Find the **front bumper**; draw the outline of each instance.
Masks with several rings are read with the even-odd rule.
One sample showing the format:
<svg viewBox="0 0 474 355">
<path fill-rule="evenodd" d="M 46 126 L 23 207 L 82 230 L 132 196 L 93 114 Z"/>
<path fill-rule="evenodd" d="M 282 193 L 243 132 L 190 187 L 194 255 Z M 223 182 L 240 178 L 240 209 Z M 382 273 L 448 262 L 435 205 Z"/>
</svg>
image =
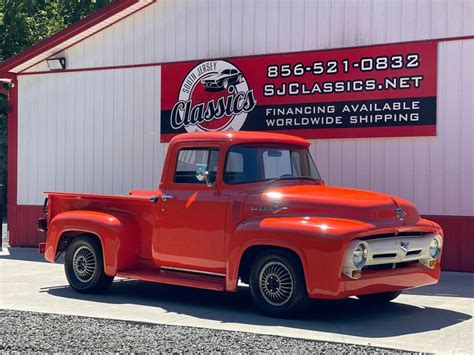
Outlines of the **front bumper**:
<svg viewBox="0 0 474 355">
<path fill-rule="evenodd" d="M 404 230 L 394 233 L 385 231 L 367 236 L 363 235 L 355 238 L 345 244 L 333 245 L 334 252 L 323 259 L 320 253 L 315 253 L 308 258 L 306 283 L 308 293 L 311 298 L 338 299 L 360 295 L 387 292 L 419 287 L 437 283 L 440 276 L 440 270 L 441 254 L 432 259 L 429 249 L 430 240 L 434 237 L 439 238 L 442 251 L 442 231 L 417 228 L 418 231 Z M 368 248 L 365 265 L 357 269 L 352 260 L 352 255 L 354 248 L 360 241 L 364 242 Z M 385 236 L 391 233 L 395 236 Z"/>
<path fill-rule="evenodd" d="M 343 292 L 339 295 L 343 298 L 353 296 L 393 291 L 419 287 L 434 284 L 438 282 L 440 275 L 440 267 L 439 265 L 432 269 L 419 263 L 403 267 L 398 269 L 380 270 L 364 270 L 360 279 L 355 280 L 343 275 Z"/>
<path fill-rule="evenodd" d="M 312 298 L 335 299 L 340 299 L 359 295 L 379 293 L 407 289 L 436 284 L 439 280 L 441 270 L 439 265 L 434 268 L 430 268 L 418 263 L 395 269 L 379 270 L 364 270 L 359 279 L 352 279 L 342 274 L 334 288 L 334 292 L 328 293 L 310 292 L 309 295 Z"/>
</svg>

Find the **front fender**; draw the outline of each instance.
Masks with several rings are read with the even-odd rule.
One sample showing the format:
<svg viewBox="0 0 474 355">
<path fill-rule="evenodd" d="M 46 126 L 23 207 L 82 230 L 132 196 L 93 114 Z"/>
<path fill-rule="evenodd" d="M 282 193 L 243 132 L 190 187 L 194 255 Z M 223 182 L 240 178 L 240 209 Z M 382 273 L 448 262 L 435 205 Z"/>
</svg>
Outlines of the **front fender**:
<svg viewBox="0 0 474 355">
<path fill-rule="evenodd" d="M 66 233 L 71 232 L 79 234 L 84 233 L 94 234 L 99 238 L 102 246 L 105 273 L 110 276 L 114 276 L 118 270 L 120 270 L 133 267 L 138 260 L 138 245 L 139 235 L 137 225 L 134 219 L 127 215 L 119 213 L 107 213 L 92 211 L 77 210 L 64 212 L 57 215 L 52 219 L 49 225 L 46 244 L 45 257 L 49 262 L 55 262 L 61 237 Z"/>
<path fill-rule="evenodd" d="M 267 217 L 250 219 L 240 223 L 230 239 L 227 269 L 226 290 L 235 291 L 237 287 L 239 267 L 243 255 L 248 248 L 260 245 L 280 247 L 288 249 L 296 253 L 301 261 L 305 277 L 308 294 L 325 294 L 330 295 L 339 291 L 336 281 L 340 278 L 341 268 L 341 263 L 349 237 L 374 227 L 363 222 L 353 220 L 330 218 L 306 217 L 300 217 Z"/>
</svg>

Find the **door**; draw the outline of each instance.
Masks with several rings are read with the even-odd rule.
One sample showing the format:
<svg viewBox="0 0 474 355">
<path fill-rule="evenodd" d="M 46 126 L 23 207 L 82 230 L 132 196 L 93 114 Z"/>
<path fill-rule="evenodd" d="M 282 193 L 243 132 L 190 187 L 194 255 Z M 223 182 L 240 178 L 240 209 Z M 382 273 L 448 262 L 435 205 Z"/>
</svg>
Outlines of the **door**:
<svg viewBox="0 0 474 355">
<path fill-rule="evenodd" d="M 227 197 L 220 194 L 216 186 L 216 181 L 219 162 L 219 149 L 202 147 L 181 148 L 177 153 L 177 160 L 173 180 L 163 191 L 166 196 L 159 201 L 158 231 L 153 244 L 155 262 L 162 267 L 221 274 L 225 274 L 226 265 L 224 255 L 224 235 Z M 196 177 L 196 172 L 199 168 L 209 173 L 207 181 L 199 181 Z"/>
</svg>

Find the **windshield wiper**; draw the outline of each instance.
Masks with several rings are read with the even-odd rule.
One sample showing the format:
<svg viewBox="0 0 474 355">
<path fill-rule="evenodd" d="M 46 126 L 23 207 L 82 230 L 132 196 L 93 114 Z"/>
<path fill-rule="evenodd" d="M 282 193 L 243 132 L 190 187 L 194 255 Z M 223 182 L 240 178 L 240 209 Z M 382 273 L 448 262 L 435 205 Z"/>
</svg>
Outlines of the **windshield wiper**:
<svg viewBox="0 0 474 355">
<path fill-rule="evenodd" d="M 267 184 L 269 184 L 279 180 L 307 180 L 316 181 L 320 181 L 320 179 L 313 178 L 308 176 L 280 176 L 282 177 L 275 178 L 268 181 Z"/>
</svg>

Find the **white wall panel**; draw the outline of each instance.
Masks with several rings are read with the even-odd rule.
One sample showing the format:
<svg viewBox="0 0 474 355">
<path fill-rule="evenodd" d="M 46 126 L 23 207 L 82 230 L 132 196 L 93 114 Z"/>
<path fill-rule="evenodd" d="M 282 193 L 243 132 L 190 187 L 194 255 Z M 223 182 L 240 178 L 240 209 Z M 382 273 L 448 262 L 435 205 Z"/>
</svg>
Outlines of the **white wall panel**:
<svg viewBox="0 0 474 355">
<path fill-rule="evenodd" d="M 160 67 L 154 67 L 101 71 L 21 76 L 19 80 L 20 99 L 19 106 L 18 181 L 18 205 L 37 205 L 42 203 L 44 190 L 104 193 L 126 193 L 133 188 L 155 188 L 159 181 L 165 148 L 159 141 L 159 106 L 156 102 L 160 92 Z"/>
<path fill-rule="evenodd" d="M 68 69 L 127 65 L 330 48 L 470 35 L 474 35 L 474 2 L 470 0 L 359 0 L 162 0 L 66 50 Z M 20 76 L 18 202 L 22 204 L 36 204 L 41 202 L 41 191 L 45 189 L 123 193 L 132 187 L 151 188 L 158 182 L 165 146 L 159 143 L 160 77 L 159 66 L 132 69 Z M 322 175 L 329 184 L 369 189 L 400 195 L 414 201 L 425 214 L 474 215 L 474 189 L 473 40 L 441 42 L 438 49 L 438 98 L 437 103 L 438 137 L 325 140 L 315 141 L 312 148 Z M 40 63 L 28 71 L 46 70 L 45 63 Z"/>
<path fill-rule="evenodd" d="M 160 0 L 154 4 L 128 17 L 112 26 L 65 50 L 62 54 L 68 59 L 68 69 L 87 68 L 93 66 L 108 66 L 188 60 L 210 57 L 221 57 L 308 50 L 447 37 L 474 35 L 474 0 L 389 0 L 168 0 Z M 48 70 L 43 62 L 27 71 Z"/>
</svg>

